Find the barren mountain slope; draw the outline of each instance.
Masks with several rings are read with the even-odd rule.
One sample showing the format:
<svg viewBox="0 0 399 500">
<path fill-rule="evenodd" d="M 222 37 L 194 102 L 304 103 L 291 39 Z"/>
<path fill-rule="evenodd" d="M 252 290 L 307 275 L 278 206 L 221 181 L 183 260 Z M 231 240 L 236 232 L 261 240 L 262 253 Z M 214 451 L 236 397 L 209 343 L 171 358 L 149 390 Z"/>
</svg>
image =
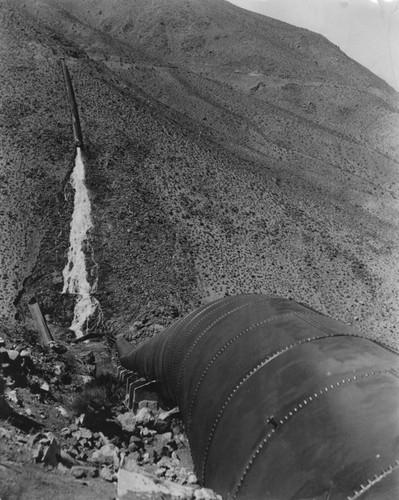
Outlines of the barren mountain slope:
<svg viewBox="0 0 399 500">
<path fill-rule="evenodd" d="M 137 0 L 132 1 L 107 2 L 103 0 L 89 0 L 85 2 L 58 0 L 50 5 L 58 4 L 81 23 L 111 36 L 134 50 L 136 59 L 138 51 L 155 62 L 179 65 L 196 73 L 247 91 L 253 90 L 260 99 L 273 99 L 299 111 L 308 98 L 329 107 L 332 113 L 338 105 L 346 107 L 344 102 L 338 103 L 350 89 L 355 93 L 350 98 L 355 101 L 363 97 L 358 93 L 366 93 L 380 98 L 388 103 L 394 94 L 393 90 L 383 81 L 351 59 L 320 35 L 262 16 L 240 9 L 223 0 L 174 0 L 167 2 Z M 322 113 L 313 113 L 312 117 L 330 123 L 333 117 L 327 116 L 324 109 Z M 44 1 L 39 14 L 52 18 L 52 10 Z M 297 82 L 297 88 L 293 89 L 283 86 L 288 82 Z M 335 116 L 340 127 L 344 116 Z M 57 22 L 63 24 L 59 17 L 61 12 L 57 11 Z M 68 15 L 70 24 L 73 19 Z M 289 90 L 295 90 L 291 96 Z"/>
<path fill-rule="evenodd" d="M 55 208 L 54 201 L 74 158 L 69 137 L 70 125 L 63 86 L 62 75 L 59 70 L 59 58 L 54 54 L 59 44 L 54 36 L 43 29 L 39 30 L 25 21 L 16 10 L 8 8 L 7 3 L 1 3 L 0 51 L 2 101 L 0 122 L 1 130 L 1 242 L 0 315 L 7 318 L 13 316 L 12 305 L 22 284 L 35 262 L 42 238 L 48 226 L 48 217 Z M 63 242 L 63 250 L 67 249 L 67 242 Z"/>
<path fill-rule="evenodd" d="M 301 176 L 325 189 L 336 197 L 357 204 L 379 216 L 396 221 L 396 201 L 392 196 L 398 194 L 397 145 L 399 139 L 398 96 L 387 84 L 344 55 L 339 49 L 320 36 L 265 17 L 246 12 L 223 1 L 187 2 L 118 2 L 114 5 L 97 1 L 84 3 L 69 1 L 34 4 L 30 10 L 85 49 L 90 57 L 105 63 L 120 79 L 138 86 L 147 94 L 187 116 L 199 133 L 215 140 L 236 153 Z M 203 41 L 197 44 L 188 43 L 195 36 Z"/>
<path fill-rule="evenodd" d="M 29 157 L 42 169 L 40 159 L 60 150 L 52 137 L 44 145 L 38 133 L 44 124 L 55 131 L 62 123 L 63 157 L 53 157 L 54 168 L 66 175 L 74 149 L 57 58 L 66 57 L 77 95 L 88 156 L 88 176 L 95 222 L 94 248 L 100 274 L 98 295 L 107 325 L 114 332 L 127 324 L 149 301 L 166 316 L 182 312 L 202 300 L 227 293 L 272 291 L 299 300 L 348 323 L 354 323 L 365 333 L 395 345 L 398 307 L 397 235 L 398 189 L 398 96 L 389 86 L 347 57 L 320 36 L 238 9 L 223 1 L 123 2 L 24 2 L 4 2 L 11 49 L 22 43 L 30 49 L 26 61 L 38 52 L 34 44 L 40 39 L 43 62 L 26 71 L 38 96 L 34 102 L 38 110 L 47 109 L 42 97 L 51 89 L 55 92 L 49 111 L 54 110 L 53 118 L 29 113 L 28 155 L 17 149 L 18 161 L 27 166 Z M 18 304 L 22 318 L 27 294 L 35 292 L 52 322 L 66 327 L 71 319 L 71 302 L 61 296 L 60 274 L 65 263 L 70 202 L 61 202 L 62 219 L 54 211 L 44 216 L 38 231 L 43 240 L 36 264 Z M 11 316 L 10 295 L 14 300 L 28 272 L 27 267 L 6 290 L 4 316 Z M 34 92 L 20 85 L 17 74 L 10 74 L 10 102 L 20 93 L 33 100 Z M 56 207 L 56 190 L 48 188 L 37 207 Z M 27 230 L 10 231 L 9 249 L 18 247 Z M 34 206 L 37 187 L 28 186 L 24 199 L 27 207 Z M 32 256 L 28 246 L 20 247 L 18 261 L 25 263 Z M 9 136 L 20 137 L 20 127 L 8 117 Z M 55 82 L 44 79 L 43 68 L 52 74 Z M 7 67 L 12 67 L 17 57 L 4 59 Z M 27 175 L 20 170 L 17 176 L 22 184 Z M 4 265 L 12 269 L 11 256 Z M 16 5 L 22 14 L 12 14 Z M 6 160 L 14 167 L 9 152 Z"/>
</svg>

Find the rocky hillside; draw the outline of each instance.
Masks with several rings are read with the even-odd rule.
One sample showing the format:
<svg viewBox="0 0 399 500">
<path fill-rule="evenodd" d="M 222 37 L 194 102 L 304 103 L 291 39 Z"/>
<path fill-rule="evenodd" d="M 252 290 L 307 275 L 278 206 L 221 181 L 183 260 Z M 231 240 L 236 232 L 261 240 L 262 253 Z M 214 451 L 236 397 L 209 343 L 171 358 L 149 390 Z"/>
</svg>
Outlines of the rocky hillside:
<svg viewBox="0 0 399 500">
<path fill-rule="evenodd" d="M 0 4 L 0 84 L 2 89 L 0 172 L 0 497 L 33 499 L 114 498 L 116 474 L 126 456 L 131 470 L 121 469 L 133 484 L 131 473 L 145 483 L 151 475 L 153 483 L 188 492 L 187 498 L 217 498 L 212 492 L 199 491 L 181 423 L 173 411 L 167 418 L 154 404 L 143 402 L 139 418 L 125 409 L 115 372 L 114 336 L 122 331 L 138 342 L 155 334 L 195 306 L 216 297 L 244 292 L 274 293 L 295 299 L 358 328 L 365 335 L 398 348 L 399 101 L 397 92 L 319 35 L 239 9 L 222 0 L 3 0 Z M 69 109 L 60 61 L 65 59 L 73 80 L 84 137 L 87 185 L 90 191 L 94 228 L 89 235 L 98 274 L 96 298 L 101 305 L 103 321 L 90 344 L 75 343 L 71 330 L 75 296 L 63 293 L 63 269 L 67 262 L 73 195 L 69 182 L 75 154 Z M 35 294 L 56 341 L 47 349 L 42 348 L 26 303 Z"/>
<path fill-rule="evenodd" d="M 5 321 L 29 321 L 25 302 L 33 292 L 41 304 L 53 330 L 67 328 L 72 318 L 73 298 L 62 295 L 61 273 L 66 260 L 71 202 L 67 182 L 74 154 L 69 115 L 59 60 L 65 58 L 72 76 L 83 127 L 95 224 L 92 246 L 100 270 L 97 295 L 104 313 L 104 328 L 112 333 L 127 327 L 144 307 L 160 311 L 166 321 L 211 297 L 242 292 L 273 292 L 296 299 L 357 327 L 366 334 L 395 345 L 398 307 L 397 232 L 399 184 L 398 156 L 399 104 L 397 92 L 319 35 L 243 10 L 221 0 L 125 1 L 85 0 L 34 1 L 7 0 L 2 3 L 2 68 L 4 95 L 2 191 L 4 196 L 2 257 L 1 312 Z"/>
</svg>

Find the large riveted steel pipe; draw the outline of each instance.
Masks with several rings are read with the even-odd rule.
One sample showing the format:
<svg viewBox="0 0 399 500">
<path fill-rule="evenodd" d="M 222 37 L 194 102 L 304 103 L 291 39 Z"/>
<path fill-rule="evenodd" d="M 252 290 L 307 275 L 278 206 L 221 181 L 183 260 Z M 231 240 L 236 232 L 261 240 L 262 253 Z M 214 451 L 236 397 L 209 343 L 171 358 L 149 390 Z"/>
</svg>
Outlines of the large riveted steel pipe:
<svg viewBox="0 0 399 500">
<path fill-rule="evenodd" d="M 201 483 L 228 498 L 286 500 L 372 500 L 392 500 L 398 493 L 399 465 L 399 354 L 360 335 L 355 330 L 300 304 L 274 296 L 241 295 L 225 298 L 201 307 L 177 322 L 165 331 L 134 349 L 122 337 L 117 344 L 122 365 L 150 379 L 159 381 L 166 396 L 179 405 L 189 438 L 193 460 Z"/>
</svg>

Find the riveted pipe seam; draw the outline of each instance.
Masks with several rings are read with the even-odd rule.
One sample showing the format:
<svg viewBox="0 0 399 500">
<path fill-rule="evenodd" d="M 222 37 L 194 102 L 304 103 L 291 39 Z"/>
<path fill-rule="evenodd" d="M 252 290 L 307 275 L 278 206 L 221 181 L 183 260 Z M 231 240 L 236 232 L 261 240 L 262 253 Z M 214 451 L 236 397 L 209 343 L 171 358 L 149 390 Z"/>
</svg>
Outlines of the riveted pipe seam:
<svg viewBox="0 0 399 500">
<path fill-rule="evenodd" d="M 349 335 L 341 330 L 326 327 L 319 322 L 316 318 L 320 318 L 320 314 L 316 312 L 317 313 L 309 313 L 305 314 L 296 312 L 295 315 L 296 315 L 313 326 L 316 326 L 317 328 L 326 332 L 337 333 L 341 332 L 342 335 Z M 399 354 L 397 350 L 380 340 L 373 339 L 372 342 L 386 349 L 395 354 Z M 350 333 L 350 336 L 353 336 L 361 338 L 367 338 L 363 335 Z"/>
<path fill-rule="evenodd" d="M 203 313 L 208 308 L 212 306 L 212 304 L 209 304 L 205 307 L 200 307 L 184 317 L 179 319 L 172 327 L 171 331 L 169 335 L 169 349 L 165 349 L 166 359 L 170 359 L 166 367 L 166 372 L 169 379 L 170 379 L 173 372 L 174 364 L 178 362 L 175 355 L 176 349 L 183 348 L 178 345 L 182 342 L 181 333 L 179 336 L 179 328 L 184 329 L 189 336 L 189 327 L 190 323 Z M 173 327 L 176 325 L 175 329 Z"/>
<path fill-rule="evenodd" d="M 254 458 L 248 475 L 239 492 L 239 498 L 264 498 L 263 496 L 259 496 L 259 492 L 253 496 L 247 497 L 248 486 L 253 491 L 252 484 L 256 483 L 262 470 L 267 474 L 266 464 L 271 464 L 276 463 L 285 466 L 285 458 L 289 463 L 290 457 L 280 453 L 278 462 L 274 462 L 276 448 L 282 450 L 281 446 L 285 444 L 283 440 L 287 437 L 287 430 L 290 430 L 291 435 L 296 432 L 297 424 L 293 426 L 284 426 L 270 433 L 268 437 L 268 443 L 264 450 L 260 449 Z M 346 459 L 346 468 L 341 469 L 347 476 L 348 486 L 352 483 L 353 491 L 357 491 L 360 484 L 360 490 L 369 476 L 371 467 L 370 456 L 366 457 L 357 464 L 349 464 Z M 366 495 L 369 500 L 391 500 L 396 497 L 398 490 L 397 488 L 399 476 L 394 483 L 389 484 L 388 481 L 384 481 L 383 492 L 377 491 L 375 487 L 371 495 Z M 331 484 L 327 494 L 331 494 L 331 498 L 336 498 L 342 500 L 344 491 L 341 490 L 338 477 L 331 476 Z M 306 497 L 290 493 L 292 494 L 282 496 L 282 498 L 292 500 Z M 376 471 L 381 471 L 381 466 L 378 465 L 379 460 L 374 459 L 373 463 Z M 342 445 L 345 440 L 345 433 L 338 437 L 338 442 Z M 385 415 L 383 407 L 380 412 L 380 420 L 384 420 Z M 303 420 L 303 415 L 310 412 L 303 412 L 296 414 Z M 375 426 L 372 420 L 369 427 L 371 432 Z M 326 492 L 321 496 L 317 495 L 317 499 L 324 499 Z M 317 454 L 317 449 L 313 449 L 311 454 Z M 277 436 L 280 436 L 280 432 L 285 434 L 277 440 Z M 354 421 L 354 427 L 361 418 Z M 347 448 L 348 456 L 351 454 L 351 450 Z M 285 467 L 285 472 L 289 472 L 290 468 Z M 330 452 L 334 453 L 335 445 Z M 284 478 L 285 477 L 280 475 L 280 481 Z M 391 443 L 384 443 L 390 447 Z M 341 468 L 338 463 L 338 472 Z M 273 494 L 269 498 L 275 498 Z M 377 453 L 376 458 L 380 457 Z M 377 447 L 375 451 L 380 450 Z M 369 438 L 368 433 L 366 438 Z"/>
<path fill-rule="evenodd" d="M 319 330 L 329 336 L 350 336 L 362 338 L 360 335 L 341 333 L 335 330 L 324 328 L 316 322 L 308 321 L 306 317 L 295 312 L 291 312 L 274 316 L 274 317 L 258 322 L 243 330 L 233 338 L 231 339 L 215 354 L 202 373 L 193 397 L 191 401 L 189 413 L 189 419 L 191 415 L 193 403 L 199 387 L 210 367 L 221 354 L 237 340 L 243 335 L 249 332 L 258 326 L 265 325 L 275 320 L 294 315 L 313 326 L 317 326 Z M 302 343 L 302 341 L 283 348 L 281 352 L 283 352 L 289 348 Z M 313 339 L 320 338 L 318 337 L 313 337 Z M 310 341 L 311 337 L 307 340 Z"/>
<path fill-rule="evenodd" d="M 240 338 L 244 334 L 248 333 L 253 329 L 259 326 L 264 325 L 276 320 L 293 315 L 305 321 L 311 325 L 316 326 L 319 331 L 326 334 L 326 337 L 318 336 L 299 341 L 284 347 L 271 355 L 273 358 L 277 355 L 281 354 L 294 347 L 310 341 L 316 340 L 321 338 L 325 338 L 341 336 L 363 339 L 365 338 L 354 333 L 350 334 L 327 328 L 323 328 L 318 322 L 308 321 L 304 315 L 295 312 L 293 313 L 289 313 L 281 314 L 254 324 L 242 331 L 233 338 L 228 341 L 213 357 L 201 374 L 195 389 L 189 406 L 188 415 L 188 422 L 187 431 L 190 435 L 193 408 L 195 403 L 195 399 L 208 371 L 220 355 L 228 348 L 232 346 L 233 342 Z"/>
<path fill-rule="evenodd" d="M 187 332 L 176 339 L 178 343 L 174 345 L 174 350 L 172 351 L 171 360 L 172 362 L 170 366 L 171 367 L 170 374 L 175 373 L 184 351 L 184 346 L 188 339 L 189 340 L 191 335 L 201 323 L 205 323 L 216 311 L 222 310 L 231 303 L 238 302 L 237 297 L 233 296 L 226 299 L 227 300 L 220 299 L 212 303 L 208 304 L 204 308 L 199 308 L 198 313 L 193 316 L 188 322 L 187 327 Z M 194 323 L 189 328 L 189 322 Z M 195 321 L 198 317 L 199 315 L 200 317 L 199 321 Z M 176 355 L 172 354 L 176 351 Z"/>
<path fill-rule="evenodd" d="M 329 329 L 322 326 L 317 322 L 310 321 L 299 313 L 295 312 L 290 313 L 290 315 L 295 315 L 303 319 L 308 323 L 313 326 L 317 326 L 318 330 L 323 332 L 333 334 L 338 332 L 335 330 Z M 198 337 L 194 342 L 191 349 L 187 354 L 187 358 L 191 353 L 191 352 L 196 346 L 198 342 L 203 336 L 204 334 L 208 333 L 208 330 L 214 326 L 218 322 L 222 319 L 225 319 L 226 315 L 224 314 L 219 317 L 213 324 L 209 325 L 205 331 L 199 333 Z M 179 382 L 181 379 L 181 372 L 185 369 L 183 364 L 179 376 Z M 244 307 L 247 305 L 254 305 L 254 302 L 249 302 L 248 304 L 241 306 Z M 230 310 L 229 314 L 237 311 L 239 309 L 235 309 L 231 311 Z M 279 315 L 273 319 L 277 319 L 284 316 Z M 265 322 L 270 322 L 273 318 L 271 318 Z M 278 298 L 274 298 L 274 300 L 279 300 Z M 186 361 L 187 360 L 183 360 L 184 365 Z M 259 304 L 263 303 L 259 300 Z M 262 323 L 257 323 L 258 325 Z"/>
<path fill-rule="evenodd" d="M 360 372 L 357 373 L 351 377 L 343 378 L 333 384 L 325 385 L 322 389 L 318 389 L 317 392 L 313 392 L 305 397 L 284 414 L 283 416 L 275 417 L 275 421 L 277 422 L 279 427 L 290 417 L 304 408 L 308 403 L 324 395 L 332 390 L 349 384 L 355 382 L 360 379 L 387 373 L 398 373 L 398 368 L 394 367 L 390 367 L 392 368 Z M 264 368 L 269 361 L 267 359 L 266 362 L 259 367 L 255 367 L 250 374 L 243 382 L 240 386 L 236 385 L 231 394 L 231 395 L 222 407 L 215 421 L 209 436 L 204 454 L 201 470 L 201 475 L 202 481 L 206 481 L 205 469 L 206 471 L 206 463 L 209 456 L 209 452 L 214 434 L 223 414 L 227 407 L 231 402 L 233 398 L 247 381 L 260 369 Z M 321 340 L 332 337 L 320 337 L 312 340 Z M 276 353 L 278 354 L 271 359 L 275 359 L 280 353 Z M 308 342 L 303 340 L 302 344 Z"/>
<path fill-rule="evenodd" d="M 345 386 L 358 380 L 359 379 L 372 377 L 388 373 L 397 372 L 398 368 L 391 367 L 391 368 L 382 370 L 367 372 L 342 379 L 341 381 L 324 388 L 324 390 L 320 390 L 319 394 L 315 393 L 311 396 L 309 396 L 293 407 L 291 411 L 278 419 L 278 427 L 271 430 L 260 443 L 253 454 L 250 457 L 244 470 L 242 475 L 239 479 L 233 493 L 233 499 L 235 499 L 239 493 L 246 476 L 249 474 L 250 470 L 261 451 L 269 441 L 273 435 L 275 435 L 282 426 L 292 419 L 293 416 L 303 409 L 308 407 L 310 403 L 324 395 L 332 390 L 345 387 Z"/>
<path fill-rule="evenodd" d="M 316 320 L 321 316 L 317 314 L 302 314 L 296 312 L 295 315 L 310 325 L 317 328 L 325 333 L 333 335 L 335 334 L 348 335 L 344 330 L 340 330 L 336 328 L 334 329 L 330 327 L 324 326 L 321 322 Z M 358 336 L 364 338 L 359 335 L 350 334 L 353 336 Z"/>
<path fill-rule="evenodd" d="M 225 350 L 234 345 L 235 340 L 236 341 L 244 335 L 251 332 L 254 329 L 258 327 L 266 324 L 281 318 L 291 316 L 295 313 L 285 313 L 267 319 L 260 322 L 255 323 L 249 327 L 243 330 L 221 347 L 217 352 L 212 358 L 205 368 L 201 374 L 198 382 L 193 394 L 190 404 L 188 414 L 188 434 L 190 430 L 190 421 L 192 416 L 192 412 L 196 397 L 201 386 L 210 368 L 219 357 L 223 354 Z"/>
<path fill-rule="evenodd" d="M 260 300 L 258 301 L 248 302 L 241 305 L 223 314 L 216 318 L 205 330 L 201 331 L 187 351 L 187 352 L 183 359 L 179 372 L 177 386 L 177 391 L 178 399 L 181 395 L 181 386 L 182 376 L 187 362 L 189 358 L 192 354 L 199 341 L 209 330 L 215 326 L 222 320 L 226 318 L 232 314 L 251 305 L 264 302 L 264 300 Z"/>
<path fill-rule="evenodd" d="M 342 377 L 347 373 L 350 375 L 351 370 L 363 362 L 359 356 L 364 350 L 368 348 L 374 353 L 372 357 L 365 356 L 364 359 L 369 366 L 367 368 L 372 371 L 379 354 L 378 347 L 366 339 L 357 336 L 353 337 L 346 335 L 335 335 L 337 336 L 328 335 L 320 342 L 312 342 L 308 344 L 302 344 L 301 348 L 303 361 L 302 362 L 303 366 L 307 365 L 307 360 L 310 360 L 314 357 L 307 347 L 306 350 L 302 349 L 310 345 L 321 345 L 328 341 L 328 344 L 320 350 L 320 346 L 313 350 L 313 352 L 328 353 L 333 349 L 333 353 L 336 348 L 341 346 L 343 353 L 350 352 L 354 363 L 342 363 L 342 371 L 339 379 L 338 384 L 342 381 Z M 263 374 L 259 373 L 257 377 L 257 381 L 268 380 L 267 384 L 263 387 L 265 396 L 275 387 L 288 388 L 287 382 L 290 383 L 290 373 L 306 374 L 300 366 L 296 367 L 293 365 L 292 371 L 288 368 L 287 373 L 288 377 L 285 382 L 280 376 L 275 380 L 273 373 L 279 373 L 284 370 L 284 366 L 291 366 L 293 360 L 298 359 L 298 353 L 294 353 L 291 349 L 289 359 L 284 359 L 288 353 L 284 356 L 275 359 L 268 370 L 267 374 Z M 221 428 L 218 432 L 218 441 L 213 446 L 213 450 L 210 459 L 213 465 L 217 459 L 217 452 L 224 446 L 223 441 L 229 436 L 225 434 L 224 429 L 232 429 L 234 424 L 235 415 L 241 415 L 243 410 L 249 407 L 249 405 L 254 404 L 254 396 L 244 397 L 244 393 L 248 393 L 253 384 L 250 380 L 248 390 L 242 390 L 238 402 L 241 406 L 234 404 L 234 408 L 229 410 L 228 415 L 228 421 L 224 417 Z M 327 376 L 327 370 L 331 368 L 334 364 L 324 368 L 323 359 L 319 356 L 321 365 L 320 366 L 321 371 L 313 371 L 313 377 L 309 378 L 312 372 L 309 372 L 309 376 L 304 378 L 307 380 L 308 394 L 312 395 L 313 391 L 317 389 L 317 385 L 321 382 L 320 377 L 324 371 Z M 195 435 L 190 437 L 194 443 L 196 443 L 194 452 L 203 457 L 201 450 L 202 446 L 198 444 L 198 436 L 202 435 L 207 436 L 210 428 L 201 424 L 197 418 L 197 426 Z M 289 404 L 291 396 L 288 393 L 288 397 L 277 401 L 277 409 L 285 406 L 285 403 Z M 247 421 L 242 424 L 246 428 L 253 428 L 257 426 L 256 420 Z M 266 397 L 265 402 L 262 407 L 264 412 L 269 407 L 268 398 Z M 194 411 L 197 416 L 205 411 L 199 407 Z M 390 358 L 392 363 L 393 358 L 391 354 L 387 354 L 384 358 L 388 363 Z M 384 368 L 385 361 L 382 358 L 377 367 Z M 302 382 L 298 388 L 302 385 L 304 399 L 306 396 L 306 388 Z M 219 403 L 224 396 L 222 392 L 216 399 Z M 217 366 L 226 366 L 226 361 L 220 361 Z M 211 418 L 211 414 L 206 410 L 205 419 Z M 210 478 L 205 474 L 206 483 L 209 483 Z M 199 396 L 202 402 L 205 394 L 205 393 Z M 279 358 L 280 360 L 277 366 L 273 366 Z M 228 385 L 231 380 L 230 376 L 226 382 Z M 275 410 L 271 410 L 269 415 L 273 414 Z M 208 388 L 210 380 L 205 384 Z M 296 394 L 300 398 L 300 391 Z M 202 426 L 198 432 L 198 425 Z M 328 388 L 328 382 L 324 382 Z M 259 392 L 258 396 L 262 398 L 262 396 Z M 225 436 L 220 439 L 220 435 Z M 342 338 L 343 345 L 340 340 Z M 213 471 L 211 476 L 214 476 Z M 317 366 L 313 364 L 314 368 Z M 355 345 L 357 346 L 354 350 Z M 245 402 L 245 397 L 247 401 Z"/>
<path fill-rule="evenodd" d="M 171 343 L 173 343 L 177 342 L 177 338 L 176 340 L 178 329 L 183 322 L 184 318 L 179 318 L 170 328 L 170 333 Z M 162 364 L 163 366 L 167 366 L 168 354 L 169 354 L 167 348 L 164 348 L 162 354 Z M 171 368 L 169 367 L 166 371 L 166 378 L 170 379 Z M 169 365 L 172 361 L 169 356 L 170 361 Z"/>
<path fill-rule="evenodd" d="M 184 352 L 184 348 L 191 335 L 201 323 L 206 322 L 208 318 L 212 317 L 216 311 L 222 310 L 231 304 L 231 303 L 240 302 L 241 296 L 232 296 L 216 300 L 216 301 L 201 307 L 192 313 L 193 317 L 190 318 L 191 314 L 187 318 L 187 331 L 179 336 L 176 337 L 177 342 L 171 345 L 170 361 L 168 372 L 168 379 L 174 387 L 176 387 L 176 383 L 173 378 L 173 373 L 176 373 L 176 368 L 182 361 L 182 353 Z M 267 300 L 264 296 L 256 295 L 251 295 L 252 301 L 248 302 L 248 305 L 252 305 L 255 303 L 281 301 L 281 298 L 274 296 L 270 296 Z M 202 317 L 189 328 L 189 323 L 194 321 L 199 316 Z M 198 336 L 202 338 L 201 331 Z M 256 298 L 254 302 L 254 297 Z"/>
<path fill-rule="evenodd" d="M 362 496 L 373 486 L 389 475 L 399 470 L 399 460 L 395 460 L 397 461 L 384 470 L 382 470 L 379 474 L 375 474 L 373 477 L 368 479 L 366 485 L 360 485 L 362 490 L 358 491 L 354 491 L 353 494 L 347 497 L 347 500 L 356 500 Z"/>
<path fill-rule="evenodd" d="M 204 472 L 210 447 L 219 422 L 224 412 L 231 401 L 245 383 L 258 371 L 279 356 L 292 349 L 300 345 L 318 340 L 320 340 L 333 337 L 348 336 L 347 334 L 328 335 L 324 336 L 316 336 L 299 341 L 295 344 L 291 344 L 280 350 L 276 351 L 259 362 L 239 380 L 233 389 L 229 394 L 223 403 L 215 419 L 208 437 L 201 469 L 201 476 L 203 481 L 205 481 Z M 359 336 L 353 336 L 357 338 Z"/>
<path fill-rule="evenodd" d="M 167 371 L 169 380 L 172 381 L 173 377 L 173 373 L 175 373 L 181 356 L 184 350 L 184 344 L 189 339 L 191 334 L 201 323 L 206 321 L 206 319 L 212 315 L 215 310 L 221 309 L 226 306 L 223 303 L 221 306 L 217 307 L 224 299 L 220 299 L 208 304 L 194 311 L 182 321 L 186 320 L 187 325 L 186 326 L 187 330 L 183 336 L 177 330 L 177 334 L 170 344 L 170 359 L 169 368 Z M 191 327 L 190 324 L 196 320 L 200 315 L 200 320 L 195 322 Z M 234 301 L 235 297 L 229 297 L 230 301 Z"/>
</svg>

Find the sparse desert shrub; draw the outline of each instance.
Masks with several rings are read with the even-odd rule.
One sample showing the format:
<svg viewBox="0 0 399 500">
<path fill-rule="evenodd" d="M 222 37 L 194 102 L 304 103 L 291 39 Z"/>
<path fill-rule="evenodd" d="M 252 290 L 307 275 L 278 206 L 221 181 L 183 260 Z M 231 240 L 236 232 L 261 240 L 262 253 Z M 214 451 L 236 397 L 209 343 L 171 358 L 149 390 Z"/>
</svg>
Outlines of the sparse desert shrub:
<svg viewBox="0 0 399 500">
<path fill-rule="evenodd" d="M 102 372 L 92 381 L 88 383 L 83 387 L 82 391 L 75 396 L 69 405 L 72 411 L 77 415 L 79 415 L 83 413 L 87 415 L 91 414 L 110 413 L 112 406 L 121 400 L 123 393 L 122 389 L 115 375 L 110 372 Z"/>
<path fill-rule="evenodd" d="M 0 480 L 0 496 L 1 500 L 18 500 L 23 497 L 23 493 L 26 492 L 28 486 L 26 481 L 22 480 L 17 482 L 11 477 L 2 477 Z"/>
</svg>

